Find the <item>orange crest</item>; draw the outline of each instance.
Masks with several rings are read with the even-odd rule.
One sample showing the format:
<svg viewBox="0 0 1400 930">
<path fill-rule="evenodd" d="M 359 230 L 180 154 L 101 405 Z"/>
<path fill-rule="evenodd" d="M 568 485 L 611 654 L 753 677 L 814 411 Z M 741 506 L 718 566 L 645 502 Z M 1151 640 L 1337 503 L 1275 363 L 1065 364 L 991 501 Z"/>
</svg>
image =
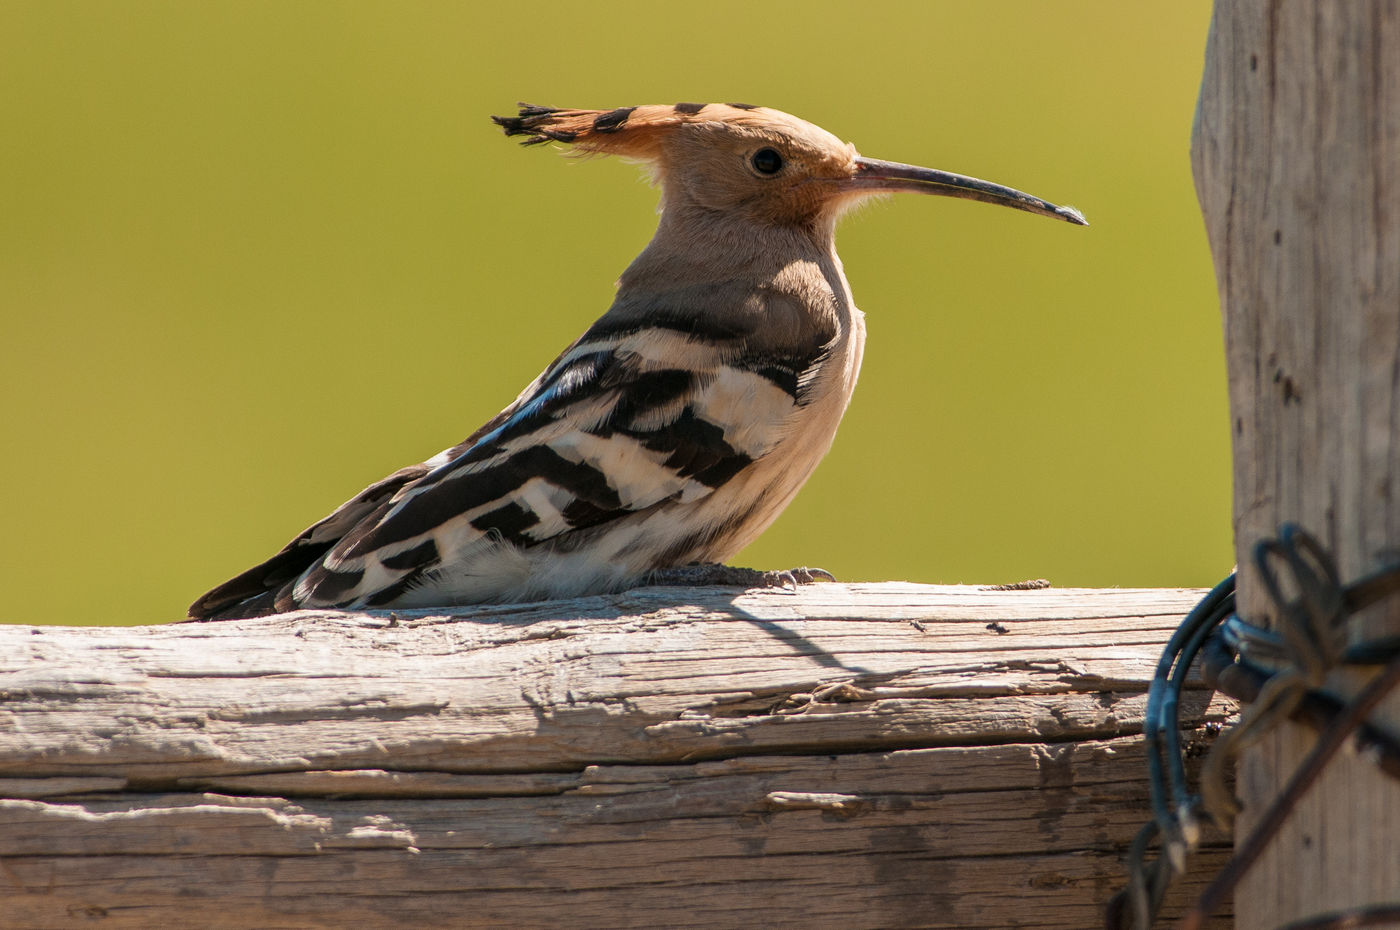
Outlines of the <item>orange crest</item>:
<svg viewBox="0 0 1400 930">
<path fill-rule="evenodd" d="M 517 117 L 492 116 L 492 120 L 509 136 L 523 135 L 522 144 L 529 145 L 555 141 L 573 145 L 582 150 L 641 158 L 655 158 L 664 132 L 687 123 L 751 121 L 756 115 L 748 112 L 761 109 L 750 104 L 710 104 L 680 103 L 673 105 L 648 105 L 602 110 L 568 109 L 522 104 Z"/>
</svg>

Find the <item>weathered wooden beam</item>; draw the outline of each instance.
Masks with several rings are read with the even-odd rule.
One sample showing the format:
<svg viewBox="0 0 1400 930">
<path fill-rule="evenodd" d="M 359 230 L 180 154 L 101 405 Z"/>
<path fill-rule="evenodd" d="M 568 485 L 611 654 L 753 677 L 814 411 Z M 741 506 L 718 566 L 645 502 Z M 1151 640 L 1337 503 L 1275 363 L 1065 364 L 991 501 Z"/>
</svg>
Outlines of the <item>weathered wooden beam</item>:
<svg viewBox="0 0 1400 930">
<path fill-rule="evenodd" d="M 1123 850 L 1147 815 L 1140 728 L 1147 684 L 1165 638 L 1200 596 L 1198 590 L 981 590 L 969 587 L 822 584 L 791 591 L 648 589 L 565 602 L 444 612 L 354 613 L 305 612 L 258 620 L 136 628 L 0 627 L 0 926 L 72 927 L 100 917 L 102 927 L 453 927 L 1091 927 L 1123 879 Z M 1185 707 L 1186 738 L 1201 747 L 1231 708 L 1194 689 Z M 1198 859 L 1205 871 L 1225 852 L 1219 837 Z M 1181 892 L 1200 886 L 1194 871 Z"/>
<path fill-rule="evenodd" d="M 1310 529 L 1335 554 L 1344 582 L 1379 568 L 1400 551 L 1400 151 L 1400 4 L 1392 0 L 1317 4 L 1251 0 L 1217 0 L 1208 44 L 1192 156 L 1198 192 L 1211 244 L 1224 317 L 1234 448 L 1234 513 L 1241 613 L 1257 621 L 1277 619 L 1252 564 L 1251 548 L 1287 521 Z M 1400 899 L 1400 786 L 1361 756 L 1336 757 L 1236 894 L 1242 928 L 1261 930 L 1331 910 Z M 1311 732 L 1288 724 L 1245 755 L 1239 776 L 1246 809 L 1237 827 L 1245 836 L 1318 738 Z M 1351 625 L 1356 640 L 1400 634 L 1400 606 L 1393 597 Z M 1356 695 L 1373 671 L 1336 675 L 1329 686 L 1341 694 Z M 1400 723 L 1400 697 L 1372 718 L 1393 727 Z"/>
</svg>

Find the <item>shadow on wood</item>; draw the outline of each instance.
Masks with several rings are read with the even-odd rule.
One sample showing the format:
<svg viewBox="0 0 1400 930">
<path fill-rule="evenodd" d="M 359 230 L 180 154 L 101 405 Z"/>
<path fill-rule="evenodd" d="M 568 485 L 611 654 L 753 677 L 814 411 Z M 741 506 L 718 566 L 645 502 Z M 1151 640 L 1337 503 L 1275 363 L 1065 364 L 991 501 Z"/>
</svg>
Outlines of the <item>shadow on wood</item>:
<svg viewBox="0 0 1400 930">
<path fill-rule="evenodd" d="M 1202 592 L 1191 590 L 988 590 L 889 583 L 742 593 L 732 589 L 648 589 L 562 602 L 441 612 L 357 613 L 305 612 L 258 620 L 134 628 L 0 627 L 0 874 L 5 926 L 142 928 L 497 927 L 1031 927 L 1079 929 L 1101 925 L 1103 903 L 1124 883 L 1123 851 L 1148 814 L 1140 729 L 1147 685 L 1163 643 Z M 1195 689 L 1183 710 L 1187 740 L 1201 746 L 1232 708 Z M 1164 912 L 1173 916 L 1229 851 L 1217 838 Z"/>
</svg>

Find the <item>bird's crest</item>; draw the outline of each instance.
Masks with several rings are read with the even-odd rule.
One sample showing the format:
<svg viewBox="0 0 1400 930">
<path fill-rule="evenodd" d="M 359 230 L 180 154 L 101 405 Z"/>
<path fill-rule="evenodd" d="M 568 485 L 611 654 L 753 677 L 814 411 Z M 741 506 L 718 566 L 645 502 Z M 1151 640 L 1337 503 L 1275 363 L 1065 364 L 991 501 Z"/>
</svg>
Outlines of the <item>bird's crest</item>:
<svg viewBox="0 0 1400 930">
<path fill-rule="evenodd" d="M 530 145 L 553 141 L 570 144 L 580 151 L 622 155 L 639 158 L 654 158 L 666 132 L 687 123 L 721 122 L 761 124 L 772 111 L 741 103 L 719 104 L 680 103 L 672 105 L 649 105 L 600 110 L 555 108 L 521 103 L 518 116 L 492 116 L 492 120 L 509 136 L 525 136 L 521 144 Z"/>
</svg>

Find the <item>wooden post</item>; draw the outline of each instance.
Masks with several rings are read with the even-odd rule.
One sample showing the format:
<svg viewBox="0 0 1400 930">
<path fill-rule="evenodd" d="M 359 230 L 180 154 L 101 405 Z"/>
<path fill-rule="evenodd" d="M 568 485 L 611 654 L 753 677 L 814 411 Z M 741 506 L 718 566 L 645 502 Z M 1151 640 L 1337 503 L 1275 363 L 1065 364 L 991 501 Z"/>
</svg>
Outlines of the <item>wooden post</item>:
<svg viewBox="0 0 1400 930">
<path fill-rule="evenodd" d="M 1208 228 L 1224 316 L 1234 448 L 1234 518 L 1242 614 L 1266 618 L 1268 605 L 1250 561 L 1251 546 L 1289 520 L 1315 533 L 1336 556 L 1344 582 L 1378 567 L 1400 549 L 1400 4 L 1391 0 L 1339 3 L 1215 0 L 1192 152 L 1198 194 Z M 1400 898 L 1400 787 L 1364 758 L 1337 758 L 1235 895 L 1241 930 L 1262 930 L 1325 911 Z M 1240 792 L 1247 807 L 1236 836 L 1242 837 L 1315 740 L 1314 736 L 1290 725 L 1247 754 L 1240 769 Z M 1353 633 L 1359 639 L 1400 632 L 1400 605 L 1393 598 L 1360 618 Z M 1393 700 L 1372 718 L 1400 725 L 1400 701 Z M 1338 676 L 1334 686 L 1351 695 L 1366 678 Z"/>
<path fill-rule="evenodd" d="M 1202 592 L 1186 590 L 988 590 L 903 584 L 816 585 L 797 591 L 642 589 L 613 596 L 448 612 L 297 613 L 257 620 L 135 628 L 0 627 L 0 926 L 44 930 L 87 927 L 177 930 L 461 928 L 1023 928 L 1078 930 L 1101 925 L 1104 902 L 1125 883 L 1124 850 L 1149 815 L 1141 729 L 1146 687 L 1165 641 Z M 1182 702 L 1183 736 L 1198 756 L 1233 708 L 1194 683 Z M 1212 836 L 1166 904 L 1177 915 L 1228 854 L 1228 840 Z"/>
</svg>

